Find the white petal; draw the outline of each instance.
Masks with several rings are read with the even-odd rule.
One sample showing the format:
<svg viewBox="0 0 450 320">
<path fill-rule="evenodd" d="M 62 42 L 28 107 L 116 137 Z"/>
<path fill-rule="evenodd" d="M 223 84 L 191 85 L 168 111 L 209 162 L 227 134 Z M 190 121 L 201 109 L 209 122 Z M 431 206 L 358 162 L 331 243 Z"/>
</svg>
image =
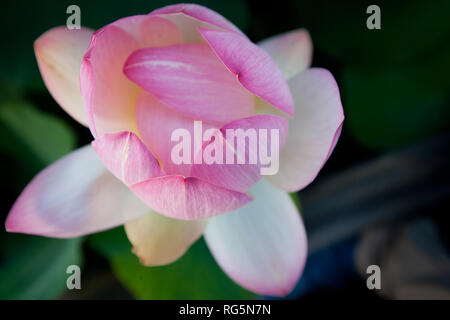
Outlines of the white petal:
<svg viewBox="0 0 450 320">
<path fill-rule="evenodd" d="M 282 72 L 286 79 L 290 79 L 297 74 L 305 70 L 310 66 L 312 58 L 312 44 L 308 31 L 301 29 L 292 31 L 274 36 L 264 40 L 257 44 L 269 53 Z"/>
<path fill-rule="evenodd" d="M 80 68 L 83 56 L 89 45 L 93 30 L 85 28 L 70 30 L 65 26 L 51 29 L 38 38 L 35 42 L 34 47 L 36 56 L 41 74 L 46 85 L 53 97 L 64 110 L 76 120 L 87 127 L 87 116 L 84 109 L 80 92 L 79 79 Z"/>
<path fill-rule="evenodd" d="M 290 192 L 295 192 L 312 182 L 329 157 L 335 146 L 340 135 L 344 116 L 338 87 L 331 73 L 324 69 L 313 68 L 305 71 L 291 79 L 288 83 L 292 92 L 295 103 L 295 117 L 289 121 L 289 132 L 287 141 L 280 155 L 280 168 L 276 175 L 268 176 L 267 179 L 284 190 Z"/>
<path fill-rule="evenodd" d="M 89 144 L 73 152 L 57 161 L 39 173 L 28 185 L 13 205 L 6 222 L 6 229 L 10 232 L 15 232 L 62 238 L 74 237 L 100 231 L 120 225 L 128 221 L 138 218 L 151 210 L 137 198 L 123 183 L 112 175 L 104 166 Z"/>
<path fill-rule="evenodd" d="M 298 210 L 288 194 L 274 187 L 263 178 L 250 189 L 255 199 L 247 205 L 231 213 L 215 217 L 210 219 L 204 234 L 207 244 L 216 260 L 225 272 L 235 281 L 243 287 L 259 294 L 278 296 L 287 295 L 294 287 L 298 280 L 303 269 L 307 251 L 307 243 L 305 231 Z"/>
<path fill-rule="evenodd" d="M 186 221 L 169 218 L 152 211 L 138 219 L 125 224 L 125 228 L 128 238 L 133 245 L 133 251 L 139 258 L 142 264 L 147 266 L 164 265 L 175 261 L 183 255 L 188 249 L 201 235 L 207 223 L 207 220 L 200 220 Z"/>
</svg>

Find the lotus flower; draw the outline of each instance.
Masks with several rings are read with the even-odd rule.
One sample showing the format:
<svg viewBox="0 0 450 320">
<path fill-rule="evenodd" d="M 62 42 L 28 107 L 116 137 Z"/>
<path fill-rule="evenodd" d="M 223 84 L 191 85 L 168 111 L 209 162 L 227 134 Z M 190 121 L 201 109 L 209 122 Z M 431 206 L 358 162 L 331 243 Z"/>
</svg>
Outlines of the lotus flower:
<svg viewBox="0 0 450 320">
<path fill-rule="evenodd" d="M 163 265 L 176 261 L 202 234 L 215 259 L 228 276 L 242 286 L 258 294 L 284 296 L 292 290 L 301 275 L 307 252 L 307 240 L 301 217 L 288 192 L 294 192 L 306 186 L 314 179 L 334 148 L 339 136 L 344 117 L 337 85 L 332 75 L 324 69 L 308 69 L 312 55 L 312 46 L 307 30 L 295 30 L 266 40 L 256 45 L 234 25 L 217 13 L 200 5 L 181 4 L 164 7 L 145 15 L 127 17 L 114 22 L 95 32 L 85 28 L 75 30 L 59 27 L 49 30 L 35 41 L 35 51 L 40 71 L 49 91 L 62 108 L 81 124 L 89 127 L 94 139 L 91 144 L 76 150 L 44 169 L 28 184 L 12 207 L 6 222 L 7 231 L 61 238 L 76 237 L 123 225 L 135 252 L 144 266 Z M 278 174 L 262 177 L 256 165 L 175 165 L 170 158 L 171 132 L 178 127 L 192 130 L 193 119 L 202 121 L 207 128 L 276 128 L 280 131 L 281 145 Z"/>
</svg>

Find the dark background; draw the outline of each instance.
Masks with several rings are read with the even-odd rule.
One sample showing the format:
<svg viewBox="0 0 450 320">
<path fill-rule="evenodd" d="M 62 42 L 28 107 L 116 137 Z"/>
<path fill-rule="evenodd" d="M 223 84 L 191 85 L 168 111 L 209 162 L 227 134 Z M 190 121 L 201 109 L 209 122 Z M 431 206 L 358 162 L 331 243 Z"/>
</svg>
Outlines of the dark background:
<svg viewBox="0 0 450 320">
<path fill-rule="evenodd" d="M 305 299 L 346 297 L 363 299 L 450 298 L 449 225 L 449 201 L 450 67 L 450 1 L 334 1 L 316 0 L 258 1 L 195 1 L 219 12 L 243 30 L 255 42 L 283 32 L 299 28 L 309 29 L 314 46 L 313 66 L 327 68 L 333 73 L 339 85 L 346 118 L 341 137 L 332 156 L 313 184 L 300 192 L 301 207 L 309 238 L 310 253 L 303 277 L 289 298 Z M 129 251 L 130 246 L 121 227 L 110 231 L 78 239 L 58 240 L 0 232 L 0 299 L 94 298 L 203 299 L 227 299 L 256 298 L 252 294 L 240 288 L 225 276 L 211 257 L 202 239 L 195 244 L 183 258 L 168 267 L 143 268 Z M 97 29 L 121 17 L 146 13 L 175 1 L 16 1 L 6 0 L 0 4 L 0 27 L 2 38 L 0 57 L 0 216 L 4 221 L 10 208 L 24 186 L 39 170 L 73 149 L 91 142 L 90 132 L 68 116 L 49 95 L 39 74 L 33 51 L 33 41 L 48 29 L 66 23 L 66 8 L 73 3 L 81 7 L 81 25 Z M 82 291 L 67 291 L 65 268 L 71 264 L 83 266 Z M 379 264 L 382 271 L 382 290 L 367 290 L 365 266 Z M 381 9 L 381 31 L 366 28 L 367 6 L 376 3 Z"/>
</svg>

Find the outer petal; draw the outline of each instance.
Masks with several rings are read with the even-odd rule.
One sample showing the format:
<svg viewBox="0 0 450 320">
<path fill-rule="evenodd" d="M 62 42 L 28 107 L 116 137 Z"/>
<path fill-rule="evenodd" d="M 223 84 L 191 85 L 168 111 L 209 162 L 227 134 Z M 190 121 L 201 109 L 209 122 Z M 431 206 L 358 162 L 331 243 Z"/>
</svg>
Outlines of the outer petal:
<svg viewBox="0 0 450 320">
<path fill-rule="evenodd" d="M 53 97 L 63 109 L 77 121 L 86 126 L 88 122 L 81 98 L 79 83 L 79 72 L 83 56 L 89 45 L 93 30 L 85 28 L 77 30 L 70 30 L 62 26 L 51 29 L 38 38 L 34 44 L 34 48 L 40 71 L 46 85 Z"/>
<path fill-rule="evenodd" d="M 135 184 L 153 177 L 160 176 L 164 174 L 157 160 L 134 133 L 128 132 L 122 132 L 115 134 L 107 134 L 98 140 L 92 141 L 92 147 L 100 157 L 107 168 L 118 178 L 128 185 Z"/>
<path fill-rule="evenodd" d="M 182 256 L 193 243 L 202 235 L 203 231 L 207 224 L 207 220 L 184 221 L 168 218 L 153 211 L 138 219 L 125 224 L 125 228 L 128 238 L 133 245 L 133 252 L 139 257 L 141 264 L 148 266 L 163 265 L 171 263 L 175 261 Z"/>
<path fill-rule="evenodd" d="M 123 74 L 122 69 L 125 61 L 131 52 L 139 48 L 139 42 L 131 35 L 117 26 L 112 25 L 97 31 L 94 35 L 90 46 L 83 60 L 80 73 L 80 80 L 81 90 L 85 107 L 89 116 L 89 126 L 95 138 L 100 137 L 104 134 L 125 131 L 136 132 L 136 126 L 134 114 L 134 105 L 139 91 L 138 87 L 127 79 Z"/>
<path fill-rule="evenodd" d="M 177 219 L 188 220 L 203 219 L 234 210 L 242 206 L 250 201 L 251 197 L 245 194 L 217 187 L 201 180 L 191 177 L 185 178 L 182 176 L 173 175 L 163 177 L 153 178 L 130 187 L 140 198 L 152 208 L 165 216 Z"/>
<path fill-rule="evenodd" d="M 133 53 L 126 62 L 124 72 L 129 79 L 157 97 L 162 102 L 169 107 L 181 113 L 196 119 L 202 119 L 219 122 L 226 122 L 254 114 L 254 103 L 253 96 L 239 84 L 235 77 L 220 61 L 207 44 L 183 44 L 158 48 L 144 48 Z"/>
<path fill-rule="evenodd" d="M 89 116 L 89 125 L 94 137 L 100 137 L 106 133 L 116 133 L 122 131 L 137 132 L 134 108 L 137 96 L 140 89 L 126 78 L 122 71 L 126 60 L 132 52 L 144 46 L 167 46 L 181 41 L 181 36 L 177 27 L 172 23 L 164 18 L 143 16 L 133 16 L 121 19 L 95 32 L 90 45 L 84 57 L 80 73 L 80 83 L 83 100 Z"/>
<path fill-rule="evenodd" d="M 288 120 L 282 117 L 271 115 L 258 115 L 254 116 L 233 121 L 223 126 L 220 130 L 222 139 L 216 139 L 209 143 L 205 143 L 203 147 L 203 157 L 205 157 L 205 150 L 209 144 L 216 144 L 215 150 L 223 146 L 222 156 L 222 162 L 219 164 L 215 163 L 209 164 L 204 162 L 201 164 L 195 164 L 192 166 L 191 175 L 199 178 L 221 187 L 242 192 L 247 192 L 250 187 L 261 178 L 261 168 L 266 168 L 270 166 L 275 170 L 278 163 L 279 152 L 285 144 L 288 132 Z M 275 155 L 271 155 L 272 137 L 272 130 L 277 130 L 278 143 L 278 148 Z M 271 164 L 262 164 L 259 152 L 271 157 Z M 227 134 L 227 130 L 232 130 L 238 137 L 234 140 Z M 266 142 L 258 135 L 262 133 L 262 130 L 266 130 L 267 136 Z M 234 161 L 232 164 L 227 164 L 228 153 L 232 154 Z M 236 140 L 245 139 L 245 144 L 243 149 Z M 251 163 L 251 154 L 256 155 L 256 162 Z M 238 163 L 238 158 L 241 158 L 243 163 Z M 247 133 L 250 138 L 245 138 Z M 255 134 L 252 138 L 252 130 Z M 253 145 L 250 140 L 255 142 Z"/>
<path fill-rule="evenodd" d="M 207 244 L 216 260 L 225 272 L 230 277 L 240 285 L 259 294 L 275 296 L 285 296 L 293 289 L 298 280 L 303 269 L 307 251 L 307 242 L 304 227 L 297 209 L 288 194 L 272 186 L 263 179 L 251 189 L 255 198 L 252 202 L 234 212 L 210 219 L 204 234 Z"/>
<path fill-rule="evenodd" d="M 186 42 L 197 42 L 201 41 L 201 37 L 197 31 L 197 27 L 210 28 L 218 28 L 237 33 L 243 36 L 245 36 L 240 30 L 225 18 L 216 12 L 208 8 L 195 4 L 176 4 L 174 5 L 170 5 L 156 10 L 150 13 L 151 16 L 155 15 L 159 15 L 174 22 L 180 29 Z"/>
<path fill-rule="evenodd" d="M 286 79 L 290 79 L 295 75 L 305 70 L 310 66 L 312 58 L 312 42 L 308 32 L 304 29 L 300 29 L 284 33 L 267 39 L 257 44 L 263 49 L 268 52 L 279 68 Z"/>
<path fill-rule="evenodd" d="M 251 42 L 246 38 L 231 32 L 206 29 L 200 29 L 199 31 L 204 38 L 222 61 L 228 68 L 232 72 L 236 75 L 240 83 L 251 92 L 257 96 L 265 100 L 274 106 L 290 115 L 294 115 L 294 105 L 292 97 L 287 84 L 281 72 L 268 53 Z"/>
<path fill-rule="evenodd" d="M 296 117 L 290 121 L 289 126 L 290 131 L 287 142 L 280 156 L 280 169 L 277 175 L 267 177 L 271 182 L 289 192 L 294 192 L 308 185 L 316 176 L 330 155 L 336 144 L 340 134 L 344 116 L 338 88 L 336 82 L 329 71 L 322 69 L 309 69 L 291 79 L 289 84 L 293 93 L 296 106 Z"/>
<path fill-rule="evenodd" d="M 36 176 L 24 190 L 14 204 L 8 216 L 6 223 L 6 229 L 10 232 L 15 232 L 62 238 L 74 237 L 111 228 L 137 218 L 148 212 L 149 208 L 133 195 L 123 183 L 118 180 L 108 172 L 90 146 L 86 146 L 69 154 L 48 167 Z"/>
</svg>

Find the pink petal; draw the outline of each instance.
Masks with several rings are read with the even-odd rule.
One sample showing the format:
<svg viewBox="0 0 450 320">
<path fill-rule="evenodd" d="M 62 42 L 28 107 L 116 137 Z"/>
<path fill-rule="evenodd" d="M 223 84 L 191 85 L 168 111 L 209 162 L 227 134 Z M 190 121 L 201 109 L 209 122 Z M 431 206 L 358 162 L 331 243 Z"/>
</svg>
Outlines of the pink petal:
<svg viewBox="0 0 450 320">
<path fill-rule="evenodd" d="M 274 36 L 264 40 L 257 44 L 262 48 L 269 53 L 272 58 L 278 66 L 285 78 L 288 79 L 305 70 L 310 66 L 312 58 L 312 43 L 308 32 L 304 28 Z"/>
<path fill-rule="evenodd" d="M 142 91 L 138 99 L 136 107 L 136 115 L 139 131 L 144 143 L 148 148 L 162 164 L 164 171 L 168 174 L 177 174 L 189 177 L 194 153 L 194 120 L 183 116 L 177 112 L 170 109 L 164 105 L 152 95 L 144 91 Z M 189 134 L 191 138 L 190 144 L 191 146 L 191 161 L 187 164 L 176 164 L 172 158 L 172 149 L 180 142 L 174 141 L 171 138 L 174 131 L 179 129 L 186 130 Z M 201 123 L 204 131 L 215 126 L 205 122 Z"/>
<path fill-rule="evenodd" d="M 123 65 L 131 52 L 139 48 L 139 44 L 137 40 L 129 34 L 118 27 L 111 25 L 100 30 L 94 33 L 93 39 L 81 65 L 80 80 L 81 90 L 83 97 L 84 104 L 89 116 L 89 126 L 95 138 L 100 137 L 104 134 L 125 131 L 136 132 L 136 127 L 134 115 L 134 104 L 138 94 L 139 88 L 125 77 L 122 72 Z"/>
<path fill-rule="evenodd" d="M 255 200 L 236 211 L 210 219 L 204 234 L 208 246 L 215 259 L 227 275 L 241 286 L 258 294 L 274 296 L 285 296 L 292 290 L 298 281 L 304 266 L 307 253 L 307 242 L 304 227 L 297 209 L 288 194 L 272 186 L 262 178 L 251 190 Z"/>
<path fill-rule="evenodd" d="M 192 42 L 188 40 L 194 40 L 192 33 L 197 33 L 197 26 L 206 27 L 211 26 L 216 27 L 243 35 L 244 35 L 240 30 L 225 18 L 216 12 L 203 6 L 195 4 L 176 4 L 174 5 L 170 5 L 156 10 L 150 13 L 151 16 L 156 15 L 161 15 L 177 23 L 180 28 L 187 36 L 187 42 Z"/>
<path fill-rule="evenodd" d="M 341 131 L 344 116 L 338 87 L 331 73 L 327 70 L 314 68 L 305 71 L 290 80 L 289 84 L 293 93 L 296 107 L 296 114 L 294 119 L 290 120 L 289 125 L 290 131 L 287 142 L 280 155 L 280 169 L 277 175 L 268 177 L 271 182 L 289 192 L 294 192 L 306 186 L 315 178 L 335 147 Z"/>
<path fill-rule="evenodd" d="M 203 219 L 234 210 L 242 206 L 250 201 L 251 197 L 246 194 L 217 187 L 198 179 L 190 177 L 186 178 L 176 175 L 153 178 L 135 185 L 130 188 L 146 203 L 154 210 L 168 217 L 185 220 L 190 220 Z"/>
<path fill-rule="evenodd" d="M 65 238 L 74 237 L 100 231 L 120 225 L 130 220 L 138 218 L 149 211 L 148 207 L 144 204 L 121 182 L 109 173 L 90 146 L 86 146 L 73 152 L 54 163 L 39 173 L 26 187 L 14 204 L 7 218 L 6 225 L 7 231 L 52 237 Z"/>
<path fill-rule="evenodd" d="M 182 35 L 178 27 L 174 23 L 169 20 L 162 17 L 156 16 L 148 16 L 139 24 L 139 36 L 138 38 L 141 43 L 141 47 L 159 47 L 168 46 L 176 44 L 179 44 L 183 42 Z"/>
<path fill-rule="evenodd" d="M 272 115 L 257 115 L 255 116 L 236 120 L 225 125 L 220 129 L 222 139 L 217 139 L 209 143 L 205 143 L 203 147 L 203 159 L 205 159 L 206 148 L 211 144 L 215 144 L 216 151 L 223 145 L 222 158 L 221 164 L 204 162 L 201 164 L 194 164 L 192 168 L 191 175 L 199 178 L 221 187 L 241 192 L 245 192 L 256 182 L 261 178 L 261 167 L 267 168 L 270 165 L 262 164 L 260 156 L 258 152 L 264 152 L 264 155 L 271 155 L 271 130 L 278 130 L 278 145 L 276 157 L 284 145 L 287 137 L 288 125 L 288 121 L 284 118 Z M 240 129 L 244 138 L 247 132 L 249 137 L 256 138 L 255 144 L 250 143 L 250 138 L 246 138 L 245 145 L 243 149 L 239 147 L 237 141 L 232 142 L 231 136 L 227 135 L 227 130 L 233 130 L 236 134 Z M 262 129 L 266 129 L 267 144 L 261 144 L 261 149 L 258 145 L 264 141 L 259 138 Z M 234 154 L 234 164 L 227 164 L 227 152 Z M 278 162 L 278 158 L 272 157 L 272 163 Z M 256 156 L 252 165 L 251 154 Z M 238 163 L 238 158 L 242 159 L 243 164 Z M 253 130 L 254 136 L 251 135 Z"/>
<path fill-rule="evenodd" d="M 137 15 L 133 16 L 130 16 L 122 18 L 119 19 L 103 27 L 96 32 L 97 33 L 99 34 L 105 30 L 113 26 L 119 28 L 127 33 L 137 40 L 139 41 L 141 34 L 141 28 L 140 30 L 141 25 L 148 17 L 148 15 Z"/>
<path fill-rule="evenodd" d="M 268 53 L 251 42 L 246 38 L 234 33 L 230 32 L 207 29 L 199 29 L 201 34 L 229 70 L 236 75 L 240 83 L 251 92 L 276 107 L 290 115 L 294 115 L 294 106 L 292 97 L 287 84 L 281 72 Z"/>
<path fill-rule="evenodd" d="M 105 29 L 107 29 L 113 26 L 121 29 L 138 41 L 141 47 L 156 46 L 163 46 L 181 43 L 182 40 L 181 33 L 176 24 L 162 16 L 136 15 L 119 19 L 105 26 L 96 32 L 100 33 Z"/>
<path fill-rule="evenodd" d="M 134 52 L 126 62 L 124 72 L 129 79 L 157 97 L 162 102 L 169 107 L 181 113 L 194 118 L 220 122 L 226 122 L 254 114 L 254 103 L 253 96 L 240 85 L 233 74 L 222 64 L 207 44 L 183 44 L 157 48 L 145 48 Z"/>
<path fill-rule="evenodd" d="M 207 224 L 207 220 L 186 221 L 168 218 L 152 211 L 138 219 L 125 224 L 125 230 L 128 237 L 133 246 L 133 251 L 139 258 L 142 265 L 148 266 L 163 265 L 171 263 L 179 259 L 202 234 Z"/>
<path fill-rule="evenodd" d="M 86 126 L 88 122 L 81 98 L 79 82 L 79 72 L 83 56 L 89 44 L 93 30 L 85 28 L 70 30 L 65 27 L 56 27 L 46 32 L 35 41 L 34 46 L 35 53 L 41 74 L 46 85 L 53 97 L 64 110 L 77 121 Z"/>
<path fill-rule="evenodd" d="M 160 176 L 164 174 L 158 162 L 136 135 L 130 132 L 123 132 L 115 134 L 106 134 L 101 138 L 92 142 L 92 147 L 100 157 L 107 168 L 118 178 L 128 185 L 132 185 L 156 176 Z"/>
<path fill-rule="evenodd" d="M 172 23 L 164 18 L 143 16 L 132 16 L 117 21 L 95 32 L 90 45 L 84 57 L 80 74 L 80 84 L 84 103 L 89 116 L 89 125 L 94 137 L 100 137 L 104 134 L 124 131 L 137 132 L 134 108 L 136 99 L 140 88 L 128 80 L 123 73 L 123 67 L 128 56 L 134 51 L 143 46 L 152 45 L 164 46 L 181 41 L 181 36 L 177 27 Z"/>
</svg>

